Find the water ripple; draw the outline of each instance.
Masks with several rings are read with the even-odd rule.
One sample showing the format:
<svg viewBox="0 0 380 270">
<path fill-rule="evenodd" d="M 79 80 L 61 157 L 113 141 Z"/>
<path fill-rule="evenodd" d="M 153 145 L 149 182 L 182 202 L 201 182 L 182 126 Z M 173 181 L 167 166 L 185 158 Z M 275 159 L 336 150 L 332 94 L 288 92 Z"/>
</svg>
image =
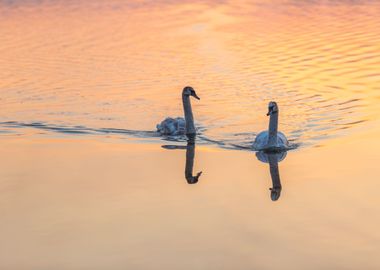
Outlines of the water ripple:
<svg viewBox="0 0 380 270">
<path fill-rule="evenodd" d="M 126 1 L 61 1 L 1 1 L 0 6 L 0 33 L 2 40 L 0 47 L 0 86 L 2 113 L 1 122 L 8 122 L 7 132 L 23 127 L 75 135 L 114 134 L 142 137 L 154 137 L 150 130 L 167 116 L 182 116 L 181 90 L 184 85 L 193 85 L 202 101 L 193 103 L 194 113 L 199 124 L 207 128 L 202 131 L 203 141 L 227 147 L 249 147 L 257 133 L 267 128 L 266 106 L 271 99 L 280 105 L 280 130 L 286 134 L 293 143 L 306 147 L 328 144 L 329 139 L 361 131 L 380 115 L 379 102 L 380 75 L 378 68 L 380 61 L 380 23 L 378 16 L 380 5 L 377 1 L 183 1 L 146 1 L 133 3 Z M 13 120 L 20 121 L 12 125 Z"/>
</svg>

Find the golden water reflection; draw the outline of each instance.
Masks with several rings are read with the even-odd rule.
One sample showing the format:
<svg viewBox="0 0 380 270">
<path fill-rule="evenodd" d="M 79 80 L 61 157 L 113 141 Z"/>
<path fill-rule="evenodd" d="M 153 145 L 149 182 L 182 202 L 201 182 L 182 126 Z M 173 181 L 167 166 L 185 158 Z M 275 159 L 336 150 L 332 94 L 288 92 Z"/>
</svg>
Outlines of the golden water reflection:
<svg viewBox="0 0 380 270">
<path fill-rule="evenodd" d="M 280 199 L 275 203 L 268 197 L 269 165 L 258 161 L 253 153 L 198 146 L 193 171 L 205 170 L 197 185 L 188 185 L 184 179 L 184 166 L 186 159 L 184 151 L 169 151 L 155 144 L 130 144 L 110 141 L 55 139 L 22 137 L 11 139 L 1 139 L 2 151 L 0 158 L 0 211 L 2 218 L 0 225 L 0 267 L 6 269 L 76 268 L 103 269 L 112 264 L 114 269 L 136 268 L 192 269 L 205 266 L 209 269 L 245 268 L 286 269 L 304 269 L 316 264 L 319 268 L 352 269 L 377 269 L 380 265 L 378 255 L 380 235 L 377 229 L 380 223 L 379 215 L 373 214 L 379 212 L 378 181 L 380 176 L 377 167 L 380 149 L 378 144 L 370 154 L 358 137 L 332 147 L 312 148 L 290 153 L 281 163 L 282 190 Z M 358 157 L 365 157 L 367 162 L 357 162 Z M 277 258 L 269 261 L 268 256 Z"/>
<path fill-rule="evenodd" d="M 246 144 L 252 141 L 253 133 L 264 129 L 267 124 L 264 112 L 268 101 L 275 99 L 281 108 L 281 129 L 292 139 L 306 146 L 325 144 L 329 138 L 359 132 L 378 118 L 380 110 L 378 105 L 380 80 L 378 69 L 380 61 L 380 22 L 378 18 L 380 4 L 372 1 L 341 2 L 331 1 L 300 2 L 296 1 L 273 1 L 195 2 L 169 3 L 156 1 L 143 4 L 101 0 L 89 3 L 85 1 L 2 2 L 0 6 L 1 61 L 0 88 L 2 99 L 3 120 L 88 126 L 95 128 L 125 128 L 139 130 L 152 130 L 164 117 L 181 115 L 180 92 L 183 86 L 190 84 L 202 95 L 202 103 L 195 106 L 197 120 L 200 125 L 207 127 L 206 133 L 209 137 Z"/>
<path fill-rule="evenodd" d="M 378 67 L 380 63 L 380 4 L 376 1 L 183 1 L 179 3 L 163 1 L 28 1 L 0 1 L 0 84 L 1 122 L 14 121 L 0 126 L 0 269 L 200 269 L 309 269 L 380 269 L 379 209 L 380 109 L 380 79 Z M 220 149 L 199 139 L 199 146 L 173 141 L 181 150 L 169 151 L 150 133 L 164 117 L 182 115 L 180 95 L 183 85 L 192 85 L 203 99 L 192 107 L 197 121 L 203 128 L 203 136 L 223 142 L 244 146 L 253 140 L 255 133 L 267 128 L 266 106 L 269 100 L 276 100 L 280 107 L 280 129 L 303 148 L 290 152 L 277 166 L 260 162 L 252 152 Z M 197 185 L 189 185 L 188 180 L 202 172 Z M 274 192 L 268 196 L 271 179 Z"/>
</svg>

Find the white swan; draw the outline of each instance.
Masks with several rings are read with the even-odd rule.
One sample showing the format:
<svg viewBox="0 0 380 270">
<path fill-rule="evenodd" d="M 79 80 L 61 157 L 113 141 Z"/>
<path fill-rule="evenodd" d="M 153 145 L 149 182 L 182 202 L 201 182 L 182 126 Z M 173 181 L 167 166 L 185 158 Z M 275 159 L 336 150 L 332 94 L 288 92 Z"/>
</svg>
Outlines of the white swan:
<svg viewBox="0 0 380 270">
<path fill-rule="evenodd" d="M 184 113 L 185 118 L 180 117 L 174 118 L 167 118 L 159 124 L 157 124 L 157 131 L 162 135 L 169 135 L 173 136 L 182 135 L 196 135 L 196 130 L 195 128 L 193 115 L 190 100 L 190 95 L 199 100 L 200 100 L 195 91 L 192 87 L 186 86 L 182 92 L 182 98 Z"/>
<path fill-rule="evenodd" d="M 264 131 L 259 133 L 255 139 L 253 146 L 254 149 L 260 151 L 274 152 L 278 152 L 285 151 L 289 149 L 289 143 L 286 137 L 283 133 L 278 131 L 278 120 L 279 110 L 276 102 L 271 101 L 268 106 L 268 111 L 267 116 L 270 116 L 269 126 L 268 131 Z"/>
</svg>

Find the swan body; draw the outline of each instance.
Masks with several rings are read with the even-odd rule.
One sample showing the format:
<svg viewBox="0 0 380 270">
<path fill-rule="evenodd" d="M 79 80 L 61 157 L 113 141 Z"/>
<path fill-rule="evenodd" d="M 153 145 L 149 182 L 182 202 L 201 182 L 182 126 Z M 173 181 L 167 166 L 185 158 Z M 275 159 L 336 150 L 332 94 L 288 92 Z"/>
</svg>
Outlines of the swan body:
<svg viewBox="0 0 380 270">
<path fill-rule="evenodd" d="M 157 131 L 162 135 L 170 135 L 174 136 L 185 135 L 185 129 L 186 123 L 184 118 L 180 117 L 174 118 L 168 117 L 163 121 L 159 124 L 157 124 Z"/>
<path fill-rule="evenodd" d="M 253 148 L 258 151 L 274 152 L 278 152 L 285 151 L 289 149 L 289 143 L 286 137 L 283 133 L 278 131 L 278 120 L 279 110 L 276 102 L 269 102 L 267 116 L 270 116 L 269 126 L 268 131 L 261 132 L 257 135 L 253 144 Z"/>
<path fill-rule="evenodd" d="M 269 150 L 270 147 L 268 147 L 269 133 L 268 131 L 263 131 L 259 133 L 255 139 L 254 145 L 254 149 L 261 151 L 265 150 Z M 289 143 L 285 135 L 281 132 L 277 132 L 277 140 L 276 145 L 275 145 L 271 148 L 275 149 L 276 148 L 279 150 L 284 149 L 282 150 L 286 150 L 289 144 Z"/>
<path fill-rule="evenodd" d="M 191 136 L 196 134 L 196 130 L 190 101 L 190 95 L 197 99 L 201 99 L 197 95 L 195 91 L 192 87 L 187 86 L 183 89 L 182 94 L 182 100 L 184 112 L 184 118 L 180 117 L 174 118 L 169 117 L 156 126 L 158 131 L 160 135 L 177 136 L 184 135 Z"/>
</svg>

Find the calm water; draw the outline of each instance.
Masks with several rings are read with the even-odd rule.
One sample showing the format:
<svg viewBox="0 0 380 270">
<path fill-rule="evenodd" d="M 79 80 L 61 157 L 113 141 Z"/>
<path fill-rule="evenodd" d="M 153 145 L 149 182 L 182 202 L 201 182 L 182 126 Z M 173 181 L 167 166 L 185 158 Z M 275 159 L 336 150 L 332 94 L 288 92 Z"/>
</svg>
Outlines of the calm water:
<svg viewBox="0 0 380 270">
<path fill-rule="evenodd" d="M 156 124 L 168 116 L 182 116 L 180 93 L 183 86 L 192 85 L 201 97 L 201 102 L 193 102 L 196 119 L 206 137 L 220 141 L 246 145 L 254 139 L 254 134 L 266 128 L 268 119 L 265 115 L 268 101 L 275 100 L 279 103 L 281 129 L 295 142 L 305 146 L 325 145 L 329 138 L 343 136 L 371 127 L 380 114 L 380 74 L 378 69 L 380 62 L 380 3 L 376 1 L 297 1 L 218 1 L 200 2 L 144 1 L 136 4 L 122 1 L 14 1 L 0 1 L 1 60 L 0 85 L 2 111 L 1 122 L 16 121 L 12 126 L 2 126 L 3 131 L 23 134 L 28 131 L 17 129 L 22 124 L 38 123 L 50 128 L 67 128 L 74 133 L 94 129 L 118 129 L 154 131 Z"/>
<path fill-rule="evenodd" d="M 0 0 L 0 149 L 0 268 L 9 270 L 74 269 L 195 269 L 204 270 L 239 269 L 380 270 L 380 215 L 379 183 L 380 137 L 380 1 L 149 1 Z M 182 115 L 181 92 L 185 85 L 193 86 L 202 100 L 192 102 L 195 117 L 201 132 L 196 145 L 186 146 L 184 142 L 164 141 L 154 133 L 155 126 L 166 117 Z M 236 151 L 230 145 L 249 146 L 258 132 L 267 128 L 267 102 L 276 100 L 280 108 L 280 129 L 300 148 L 278 157 L 258 156 L 251 151 Z"/>
</svg>

